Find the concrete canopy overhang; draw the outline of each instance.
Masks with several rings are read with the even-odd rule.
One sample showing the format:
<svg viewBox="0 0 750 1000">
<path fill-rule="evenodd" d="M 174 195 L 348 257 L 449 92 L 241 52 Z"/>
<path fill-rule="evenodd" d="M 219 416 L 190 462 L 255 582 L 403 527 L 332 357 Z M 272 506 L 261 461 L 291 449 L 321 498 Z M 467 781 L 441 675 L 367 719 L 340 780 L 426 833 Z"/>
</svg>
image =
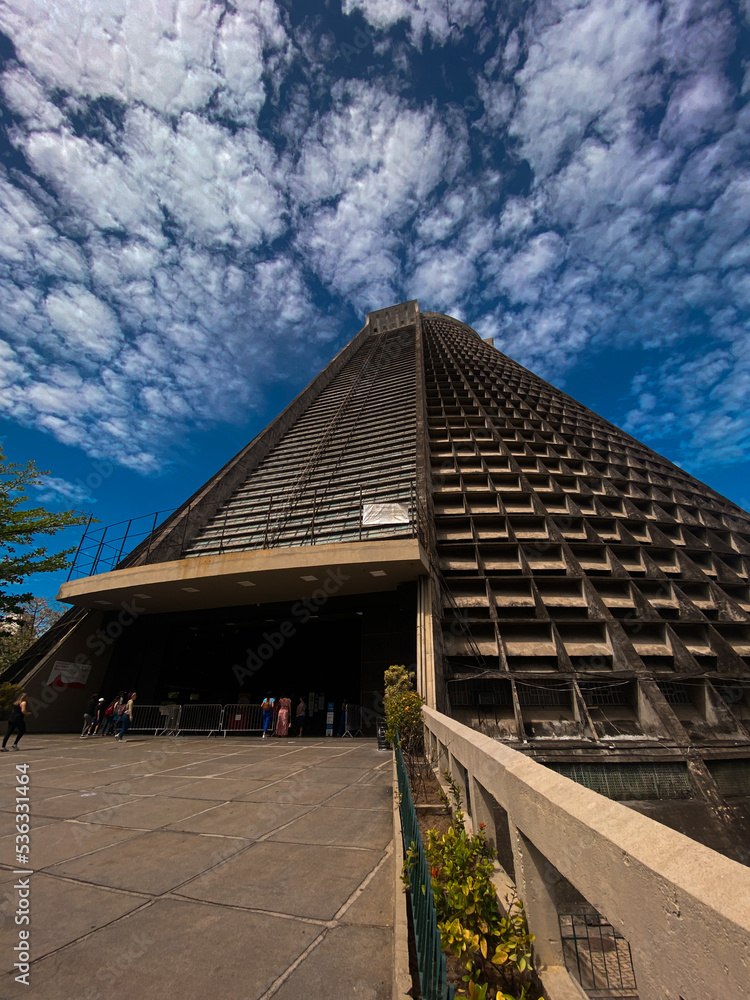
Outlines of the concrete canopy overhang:
<svg viewBox="0 0 750 1000">
<path fill-rule="evenodd" d="M 67 582 L 60 589 L 57 599 L 75 606 L 103 611 L 116 609 L 124 602 L 136 602 L 140 613 L 158 613 L 319 598 L 321 593 L 328 596 L 391 590 L 428 572 L 427 555 L 417 538 L 405 538 L 255 550 L 197 557 L 130 567 Z"/>
</svg>

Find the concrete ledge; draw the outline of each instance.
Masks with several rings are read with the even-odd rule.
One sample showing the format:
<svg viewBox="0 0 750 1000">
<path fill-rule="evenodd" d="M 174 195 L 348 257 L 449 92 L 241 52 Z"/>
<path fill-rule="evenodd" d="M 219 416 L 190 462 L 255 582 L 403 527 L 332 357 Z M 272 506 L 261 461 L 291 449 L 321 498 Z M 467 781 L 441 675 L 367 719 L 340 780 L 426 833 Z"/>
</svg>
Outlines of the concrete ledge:
<svg viewBox="0 0 750 1000">
<path fill-rule="evenodd" d="M 516 880 L 539 944 L 555 959 L 541 958 L 542 964 L 556 966 L 555 935 L 560 953 L 556 911 L 551 907 L 545 870 L 550 863 L 630 942 L 641 1000 L 697 1000 L 706 996 L 716 1000 L 733 1000 L 746 994 L 750 957 L 750 869 L 626 807 L 588 789 L 425 706 L 425 723 L 442 756 L 451 758 L 467 771 L 478 788 L 491 796 L 507 811 L 516 860 Z M 534 925 L 532 907 L 543 921 Z"/>
<path fill-rule="evenodd" d="M 408 919 L 405 893 L 401 878 L 404 860 L 403 843 L 399 804 L 399 796 L 395 754 L 393 758 L 393 833 L 394 855 L 394 939 L 393 1000 L 404 1000 L 411 995 L 412 983 L 409 964 L 408 943 Z"/>
<path fill-rule="evenodd" d="M 142 613 L 220 607 L 310 598 L 322 589 L 327 595 L 391 590 L 428 572 L 428 561 L 420 542 L 414 536 L 386 539 L 252 550 L 187 558 L 130 567 L 66 582 L 59 590 L 58 599 L 82 607 L 101 609 L 135 599 Z"/>
</svg>

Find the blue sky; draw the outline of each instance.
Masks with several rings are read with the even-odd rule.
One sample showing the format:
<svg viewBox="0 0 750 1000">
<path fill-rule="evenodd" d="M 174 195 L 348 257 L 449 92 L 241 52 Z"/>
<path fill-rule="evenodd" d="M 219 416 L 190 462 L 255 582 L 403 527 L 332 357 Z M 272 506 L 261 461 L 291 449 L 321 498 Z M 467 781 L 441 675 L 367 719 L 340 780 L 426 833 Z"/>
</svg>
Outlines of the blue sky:
<svg viewBox="0 0 750 1000">
<path fill-rule="evenodd" d="M 367 311 L 408 298 L 463 319 L 509 354 L 745 507 L 750 506 L 749 314 L 750 310 L 750 2 L 610 0 L 487 3 L 476 0 L 338 0 L 326 4 L 229 0 L 5 0 L 0 9 L 0 126 L 0 436 L 9 458 L 34 459 L 54 477 L 41 499 L 90 511 L 103 523 L 177 505 L 275 415 L 359 328 Z M 35 589 L 53 594 L 59 581 L 45 577 Z"/>
</svg>

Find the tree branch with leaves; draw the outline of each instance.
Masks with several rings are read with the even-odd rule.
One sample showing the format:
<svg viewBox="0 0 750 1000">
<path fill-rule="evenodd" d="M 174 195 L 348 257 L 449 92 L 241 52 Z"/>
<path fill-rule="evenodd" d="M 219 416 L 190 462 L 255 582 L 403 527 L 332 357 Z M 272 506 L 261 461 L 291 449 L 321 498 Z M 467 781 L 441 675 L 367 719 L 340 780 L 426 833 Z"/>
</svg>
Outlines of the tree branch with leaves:
<svg viewBox="0 0 750 1000">
<path fill-rule="evenodd" d="M 40 536 L 51 536 L 66 528 L 84 524 L 89 520 L 87 515 L 74 511 L 51 512 L 41 506 L 24 507 L 29 501 L 28 490 L 43 483 L 43 479 L 48 473 L 40 470 L 32 460 L 22 465 L 8 461 L 0 448 L 0 617 L 20 616 L 33 597 L 31 593 L 13 593 L 12 589 L 22 584 L 32 574 L 61 571 L 68 566 L 68 557 L 74 549 L 70 548 L 51 554 L 46 547 L 36 544 Z"/>
</svg>

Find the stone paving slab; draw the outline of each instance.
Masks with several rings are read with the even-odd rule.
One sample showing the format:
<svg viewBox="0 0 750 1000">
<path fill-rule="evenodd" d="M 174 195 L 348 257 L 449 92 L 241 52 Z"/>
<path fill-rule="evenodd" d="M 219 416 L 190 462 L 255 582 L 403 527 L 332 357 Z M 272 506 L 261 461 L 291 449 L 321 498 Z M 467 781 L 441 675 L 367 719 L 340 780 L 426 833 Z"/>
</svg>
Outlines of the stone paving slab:
<svg viewBox="0 0 750 1000">
<path fill-rule="evenodd" d="M 124 841 L 138 835 L 136 831 L 119 828 L 68 820 L 60 821 L 51 820 L 37 830 L 32 829 L 31 841 L 38 868 L 42 868 L 97 851 L 101 848 Z M 10 836 L 0 840 L 0 858 L 13 857 L 14 838 Z"/>
<path fill-rule="evenodd" d="M 40 957 L 57 950 L 85 935 L 142 906 L 149 901 L 149 897 L 123 892 L 118 892 L 90 885 L 68 881 L 43 872 L 37 872 L 33 877 L 34 952 Z M 10 971 L 13 959 L 9 960 L 10 950 L 4 951 L 2 957 L 2 969 L 4 973 Z"/>
<path fill-rule="evenodd" d="M 124 743 L 29 733 L 22 751 L 0 761 L 0 852 L 0 1000 L 108 1000 L 119 993 L 145 1000 L 272 1000 L 303 996 L 306 1000 L 386 1000 L 392 975 L 394 890 L 390 756 L 377 751 L 374 741 L 169 738 L 135 734 Z M 31 856 L 31 988 L 16 983 L 9 972 L 18 930 L 12 921 L 15 887 L 12 812 L 14 763 L 29 763 L 32 813 Z"/>
<path fill-rule="evenodd" d="M 381 810 L 391 807 L 393 796 L 391 784 L 386 785 L 357 785 L 347 787 L 328 800 L 327 804 L 333 807 L 351 809 L 370 809 Z"/>
<path fill-rule="evenodd" d="M 174 798 L 163 796 L 143 796 L 137 799 L 124 803 L 112 802 L 99 811 L 93 811 L 86 816 L 86 822 L 140 829 L 155 829 L 188 817 L 200 812 L 210 804 L 200 801 Z"/>
<path fill-rule="evenodd" d="M 311 806 L 270 803 L 228 802 L 215 806 L 205 801 L 203 812 L 172 824 L 168 829 L 187 831 L 198 833 L 243 837 L 256 840 L 286 825 L 310 810 Z M 193 800 L 193 812 L 197 802 Z"/>
<path fill-rule="evenodd" d="M 30 990 L 12 981 L 0 987 L 12 1000 L 25 995 L 37 1000 L 106 1000 L 120 996 L 142 1000 L 241 1000 L 257 1000 L 320 933 L 319 925 L 175 899 L 162 899 L 35 963 Z"/>
<path fill-rule="evenodd" d="M 257 788 L 237 797 L 237 801 L 256 802 L 294 803 L 301 804 L 321 804 L 346 787 L 341 783 L 314 782 L 306 779 L 304 773 L 296 780 L 286 780 L 280 779 L 262 784 Z"/>
<path fill-rule="evenodd" d="M 213 800 L 215 802 L 225 802 L 233 800 L 242 801 L 250 789 L 264 789 L 268 784 L 268 779 L 261 779 L 257 780 L 219 777 L 215 777 L 208 781 L 201 779 L 189 780 L 175 788 L 170 795 L 175 798 Z"/>
<path fill-rule="evenodd" d="M 236 838 L 204 838 L 191 834 L 157 830 L 146 833 L 121 830 L 121 834 L 136 839 L 58 864 L 49 869 L 53 873 L 100 885 L 156 895 L 164 893 L 248 846 L 249 842 Z"/>
<path fill-rule="evenodd" d="M 114 781 L 107 784 L 106 789 L 108 793 L 122 793 L 128 795 L 152 795 L 162 793 L 169 793 L 173 796 L 179 793 L 180 789 L 186 788 L 193 783 L 190 779 L 182 777 L 172 777 L 168 775 L 152 774 L 148 775 L 141 775 Z"/>
<path fill-rule="evenodd" d="M 346 996 L 354 1000 L 391 1000 L 391 970 L 369 963 L 368 956 L 386 954 L 391 944 L 391 936 L 386 928 L 366 926 L 340 926 L 328 932 L 320 943 L 295 969 L 275 994 L 275 1000 L 299 1000 L 306 997 L 321 1000 L 328 996 Z M 349 957 L 353 954 L 361 956 L 363 960 L 353 968 Z"/>
<path fill-rule="evenodd" d="M 277 841 L 340 846 L 355 844 L 361 848 L 378 849 L 383 850 L 392 839 L 392 818 L 389 811 L 384 809 L 382 813 L 368 810 L 335 809 L 327 806 L 322 806 L 292 823 L 284 829 L 273 835 L 270 839 Z"/>
<path fill-rule="evenodd" d="M 182 885 L 178 891 L 180 895 L 208 901 L 326 920 L 331 920 L 382 857 L 382 852 L 268 842 L 258 844 L 210 872 Z"/>
<path fill-rule="evenodd" d="M 89 822 L 89 814 L 94 814 L 106 806 L 110 808 L 133 800 L 133 796 L 105 791 L 77 791 L 60 794 L 59 789 L 56 794 L 45 798 L 36 805 L 35 812 L 36 816 L 43 816 L 60 819 L 76 819 L 86 816 Z"/>
</svg>

